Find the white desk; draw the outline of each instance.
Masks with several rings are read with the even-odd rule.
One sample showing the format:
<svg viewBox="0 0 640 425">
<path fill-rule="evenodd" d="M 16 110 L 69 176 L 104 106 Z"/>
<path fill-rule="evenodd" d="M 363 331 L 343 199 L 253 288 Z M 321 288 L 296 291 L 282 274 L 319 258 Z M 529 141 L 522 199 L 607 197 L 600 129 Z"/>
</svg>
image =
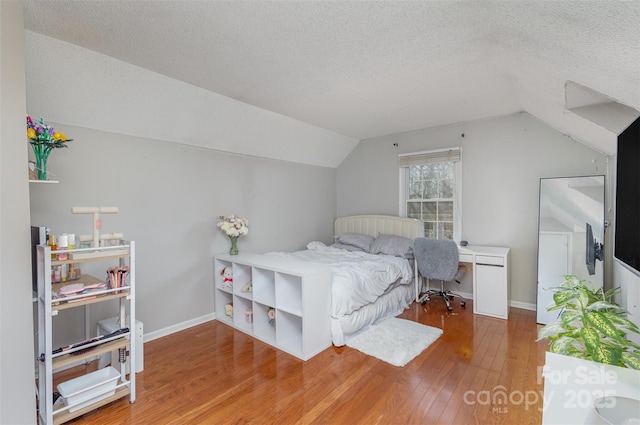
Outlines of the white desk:
<svg viewBox="0 0 640 425">
<path fill-rule="evenodd" d="M 510 296 L 509 248 L 472 245 L 464 247 L 459 247 L 459 263 L 471 263 L 473 271 L 472 275 L 473 289 L 473 314 L 480 314 L 508 320 Z M 416 300 L 418 300 L 420 279 L 416 279 Z"/>
<path fill-rule="evenodd" d="M 463 263 L 470 263 L 473 267 L 473 308 L 474 314 L 480 314 L 504 319 L 508 319 L 510 297 L 509 248 L 472 245 L 464 247 L 459 247 L 459 261 Z"/>
</svg>

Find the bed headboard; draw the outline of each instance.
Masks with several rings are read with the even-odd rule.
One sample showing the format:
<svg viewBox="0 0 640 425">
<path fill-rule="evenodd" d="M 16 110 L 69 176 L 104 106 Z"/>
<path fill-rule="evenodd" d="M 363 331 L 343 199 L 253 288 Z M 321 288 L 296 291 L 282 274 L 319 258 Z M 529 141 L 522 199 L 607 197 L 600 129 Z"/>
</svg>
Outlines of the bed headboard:
<svg viewBox="0 0 640 425">
<path fill-rule="evenodd" d="M 334 224 L 334 235 L 338 235 L 349 232 L 369 235 L 375 238 L 380 234 L 398 235 L 412 239 L 424 236 L 424 232 L 423 223 L 416 219 L 382 215 L 356 215 L 337 218 Z"/>
</svg>

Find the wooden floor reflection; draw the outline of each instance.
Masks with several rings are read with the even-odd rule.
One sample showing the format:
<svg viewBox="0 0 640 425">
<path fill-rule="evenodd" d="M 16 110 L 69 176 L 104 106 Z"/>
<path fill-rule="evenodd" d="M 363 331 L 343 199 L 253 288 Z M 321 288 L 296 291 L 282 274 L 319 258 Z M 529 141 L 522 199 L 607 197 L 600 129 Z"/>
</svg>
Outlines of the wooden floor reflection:
<svg viewBox="0 0 640 425">
<path fill-rule="evenodd" d="M 137 374 L 137 400 L 133 405 L 123 398 L 73 421 L 77 423 L 105 424 L 303 424 L 307 423 L 330 424 L 540 424 L 542 416 L 542 384 L 540 373 L 547 344 L 543 341 L 536 343 L 535 312 L 512 308 L 509 321 L 474 315 L 471 301 L 464 310 L 456 303 L 453 312 L 447 312 L 442 300 L 432 300 L 425 306 L 414 303 L 400 317 L 443 329 L 444 335 L 405 367 L 396 367 L 347 347 L 331 347 L 306 362 L 271 347 L 217 321 L 209 322 L 145 344 L 144 372 Z M 94 363 L 60 373 L 61 381 L 96 367 Z"/>
</svg>

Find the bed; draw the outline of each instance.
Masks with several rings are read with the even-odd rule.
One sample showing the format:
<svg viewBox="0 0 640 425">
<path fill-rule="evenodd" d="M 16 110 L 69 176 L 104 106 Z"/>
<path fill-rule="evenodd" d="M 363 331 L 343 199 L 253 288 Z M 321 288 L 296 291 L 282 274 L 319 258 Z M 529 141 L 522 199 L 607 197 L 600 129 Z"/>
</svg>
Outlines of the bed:
<svg viewBox="0 0 640 425">
<path fill-rule="evenodd" d="M 305 250 L 286 253 L 280 252 L 268 254 L 281 257 L 327 264 L 332 268 L 331 332 L 333 345 L 342 346 L 351 338 L 374 324 L 389 317 L 397 316 L 416 298 L 417 278 L 417 269 L 412 257 L 412 241 L 417 237 L 423 236 L 423 224 L 418 220 L 393 216 L 375 215 L 359 215 L 337 218 L 334 225 L 335 243 L 330 245 L 317 241 L 310 242 Z"/>
</svg>

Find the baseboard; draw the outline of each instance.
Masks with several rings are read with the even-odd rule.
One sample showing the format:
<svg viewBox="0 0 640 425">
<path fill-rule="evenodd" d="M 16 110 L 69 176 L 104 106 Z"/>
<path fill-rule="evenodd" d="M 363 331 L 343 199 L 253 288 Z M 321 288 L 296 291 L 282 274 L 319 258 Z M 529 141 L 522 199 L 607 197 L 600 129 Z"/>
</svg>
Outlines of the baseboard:
<svg viewBox="0 0 640 425">
<path fill-rule="evenodd" d="M 521 302 L 512 300 L 510 303 L 510 306 L 522 309 L 536 311 L 536 304 Z"/>
<path fill-rule="evenodd" d="M 455 291 L 451 291 L 460 295 L 467 300 L 473 300 L 473 294 L 469 293 L 459 292 Z"/>
<path fill-rule="evenodd" d="M 216 313 L 211 313 L 206 315 L 202 316 L 183 322 L 161 329 L 151 332 L 145 333 L 143 339 L 145 343 L 153 340 L 159 338 L 187 329 L 191 327 L 199 325 L 216 319 Z"/>
<path fill-rule="evenodd" d="M 513 307 L 527 310 L 536 311 L 536 304 L 522 302 L 511 300 L 510 302 L 510 306 Z M 473 300 L 473 294 L 471 293 L 460 292 L 456 291 L 451 291 L 463 297 L 467 300 Z M 432 289 L 437 289 L 435 288 L 429 288 Z"/>
</svg>

